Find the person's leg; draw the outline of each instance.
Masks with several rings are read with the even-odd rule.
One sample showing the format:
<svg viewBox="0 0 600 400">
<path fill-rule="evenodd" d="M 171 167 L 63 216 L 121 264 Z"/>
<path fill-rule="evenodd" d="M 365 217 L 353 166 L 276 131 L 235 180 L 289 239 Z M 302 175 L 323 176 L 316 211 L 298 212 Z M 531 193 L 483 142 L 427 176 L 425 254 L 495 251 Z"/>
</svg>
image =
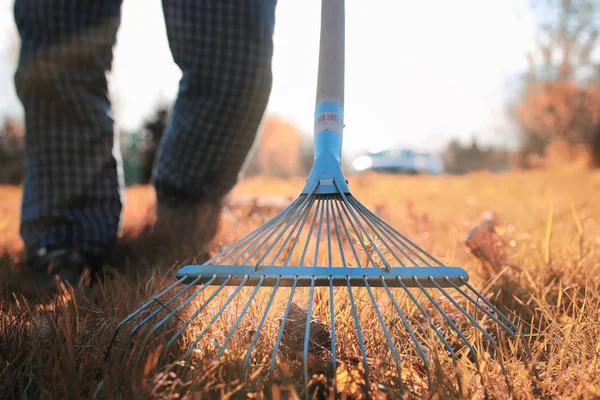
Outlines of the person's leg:
<svg viewBox="0 0 600 400">
<path fill-rule="evenodd" d="M 182 71 L 178 97 L 174 105 L 171 121 L 161 142 L 154 168 L 153 177 L 158 203 L 158 223 L 169 220 L 177 232 L 177 241 L 189 239 L 195 247 L 212 238 L 220 212 L 220 201 L 235 185 L 253 144 L 269 98 L 272 82 L 271 64 L 273 51 L 273 37 L 276 0 L 225 1 L 221 0 L 162 0 L 169 43 L 175 61 Z M 200 225 L 200 232 L 180 232 L 192 226 L 191 221 Z M 180 225 L 177 221 L 177 215 L 184 216 Z"/>
<path fill-rule="evenodd" d="M 25 244 L 26 255 L 33 265 L 39 260 L 42 265 L 55 255 L 59 256 L 69 249 L 75 249 L 89 266 L 96 267 L 103 262 L 115 240 L 118 232 L 123 199 L 120 155 L 111 117 L 106 74 L 112 64 L 112 52 L 120 21 L 121 0 L 16 0 L 14 7 L 15 21 L 22 41 L 19 62 L 15 77 L 15 86 L 25 111 L 25 145 L 26 167 L 22 207 L 21 234 Z"/>
</svg>

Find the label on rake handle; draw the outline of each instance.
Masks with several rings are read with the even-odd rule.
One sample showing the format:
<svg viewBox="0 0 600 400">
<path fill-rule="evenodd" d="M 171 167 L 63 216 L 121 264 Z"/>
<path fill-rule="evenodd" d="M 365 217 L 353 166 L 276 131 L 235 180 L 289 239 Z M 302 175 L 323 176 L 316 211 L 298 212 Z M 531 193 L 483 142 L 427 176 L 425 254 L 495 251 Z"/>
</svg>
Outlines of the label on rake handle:
<svg viewBox="0 0 600 400">
<path fill-rule="evenodd" d="M 341 134 L 343 131 L 343 118 L 340 114 L 333 112 L 325 112 L 318 115 L 315 121 L 315 132 L 318 133 L 327 130 L 333 131 Z"/>
</svg>

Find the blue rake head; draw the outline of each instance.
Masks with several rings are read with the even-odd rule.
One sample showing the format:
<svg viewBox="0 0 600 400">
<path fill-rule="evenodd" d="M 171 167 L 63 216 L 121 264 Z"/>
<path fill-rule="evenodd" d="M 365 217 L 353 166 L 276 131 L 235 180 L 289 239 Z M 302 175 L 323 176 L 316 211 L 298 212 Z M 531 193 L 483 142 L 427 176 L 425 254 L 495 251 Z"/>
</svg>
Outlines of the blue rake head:
<svg viewBox="0 0 600 400">
<path fill-rule="evenodd" d="M 501 332 L 513 338 L 522 337 L 517 326 L 468 282 L 470 277 L 463 268 L 447 267 L 364 206 L 337 180 L 318 180 L 311 186 L 311 178 L 300 196 L 274 217 L 202 265 L 186 265 L 177 272 L 177 281 L 155 296 L 119 324 L 113 340 L 117 338 L 119 329 L 129 323 L 134 324 L 125 342 L 132 345 L 143 330 L 146 335 L 141 347 L 162 328 L 171 327 L 172 321 L 179 321 L 176 331 L 170 333 L 165 349 L 185 343 L 188 362 L 196 353 L 205 358 L 212 346 L 216 361 L 229 354 L 228 347 L 241 347 L 245 350 L 239 355 L 242 378 L 246 376 L 267 346 L 270 353 L 269 371 L 276 371 L 288 348 L 294 349 L 302 366 L 302 380 L 308 395 L 313 369 L 308 360 L 316 354 L 329 356 L 329 377 L 334 378 L 350 345 L 346 340 L 339 340 L 340 329 L 347 336 L 348 323 L 352 321 L 354 348 L 360 349 L 359 363 L 364 367 L 365 383 L 381 381 L 381 362 L 394 369 L 392 386 L 403 394 L 408 377 L 417 361 L 430 383 L 430 364 L 442 352 L 454 366 L 466 359 L 480 373 L 479 353 L 484 352 L 491 355 L 506 376 L 502 356 L 508 348 L 499 339 Z M 388 355 L 379 355 L 373 334 L 374 329 L 380 344 L 387 344 Z M 518 351 L 523 354 L 529 353 L 524 340 Z M 457 384 L 462 387 L 461 375 L 456 373 Z M 254 331 L 252 337 L 242 334 Z M 329 320 L 327 325 L 318 320 Z"/>
</svg>

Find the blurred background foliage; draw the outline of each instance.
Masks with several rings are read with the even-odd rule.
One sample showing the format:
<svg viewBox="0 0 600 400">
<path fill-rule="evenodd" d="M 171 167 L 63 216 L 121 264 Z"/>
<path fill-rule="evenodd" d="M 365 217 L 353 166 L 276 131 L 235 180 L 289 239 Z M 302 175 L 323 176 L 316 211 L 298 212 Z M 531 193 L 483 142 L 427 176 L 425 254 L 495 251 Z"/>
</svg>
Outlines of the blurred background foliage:
<svg viewBox="0 0 600 400">
<path fill-rule="evenodd" d="M 600 6 L 598 0 L 538 0 L 530 3 L 539 19 L 536 34 L 536 49 L 528 54 L 529 70 L 524 73 L 512 103 L 507 105 L 512 118 L 519 128 L 520 146 L 515 150 L 480 145 L 475 134 L 470 144 L 451 139 L 440 156 L 446 174 L 461 174 L 483 170 L 498 172 L 519 169 L 546 168 L 576 165 L 587 168 L 600 167 L 600 65 L 593 59 L 594 52 L 599 50 L 598 37 L 600 26 Z M 285 178 L 307 175 L 312 164 L 313 155 L 311 132 L 302 132 L 292 123 L 279 116 L 267 115 L 247 164 L 246 176 L 264 175 Z M 121 145 L 126 184 L 131 185 L 149 182 L 157 147 L 169 120 L 171 104 L 162 104 L 137 132 L 121 132 Z M 5 116 L 0 129 L 0 183 L 17 185 L 22 183 L 24 175 L 23 127 L 20 122 Z"/>
</svg>

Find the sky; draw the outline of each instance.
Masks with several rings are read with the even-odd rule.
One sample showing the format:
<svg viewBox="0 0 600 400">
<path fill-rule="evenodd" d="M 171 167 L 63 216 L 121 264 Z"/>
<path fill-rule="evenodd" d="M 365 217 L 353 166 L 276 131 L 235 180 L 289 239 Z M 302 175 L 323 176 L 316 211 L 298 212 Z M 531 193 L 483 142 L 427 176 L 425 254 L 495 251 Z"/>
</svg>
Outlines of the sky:
<svg viewBox="0 0 600 400">
<path fill-rule="evenodd" d="M 344 150 L 352 154 L 366 149 L 374 151 L 390 146 L 400 146 L 422 151 L 439 151 L 451 139 L 470 140 L 474 135 L 483 143 L 510 146 L 515 144 L 515 129 L 506 112 L 507 103 L 514 96 L 518 75 L 527 68 L 526 53 L 532 46 L 534 24 L 527 0 L 462 0 L 454 2 L 443 0 L 402 1 L 398 0 L 346 0 L 346 53 Z M 109 86 L 115 118 L 119 129 L 136 130 L 157 104 L 174 100 L 181 72 L 174 63 L 168 47 L 160 0 L 124 0 L 121 24 L 114 53 L 113 69 L 109 76 Z M 277 115 L 295 124 L 306 134 L 312 134 L 317 72 L 320 20 L 320 0 L 279 0 L 276 13 L 275 52 L 272 65 L 274 80 L 267 113 Z M 12 0 L 0 0 L 0 114 L 20 115 L 22 111 L 12 84 L 15 63 L 10 55 L 16 33 L 12 16 Z"/>
</svg>

